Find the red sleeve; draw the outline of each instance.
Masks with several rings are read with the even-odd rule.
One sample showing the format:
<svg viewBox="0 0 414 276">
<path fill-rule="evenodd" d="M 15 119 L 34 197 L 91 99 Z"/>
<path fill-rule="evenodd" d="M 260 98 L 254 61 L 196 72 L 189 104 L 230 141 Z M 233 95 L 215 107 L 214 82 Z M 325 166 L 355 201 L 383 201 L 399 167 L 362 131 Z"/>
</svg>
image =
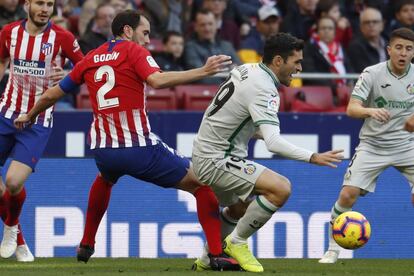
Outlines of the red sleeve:
<svg viewBox="0 0 414 276">
<path fill-rule="evenodd" d="M 9 36 L 9 28 L 3 28 L 3 29 L 0 34 L 0 58 L 3 59 L 8 58 L 10 55 L 8 41 L 7 43 Z"/>
<path fill-rule="evenodd" d="M 146 81 L 149 75 L 154 74 L 152 73 L 157 72 L 161 71 L 161 70 L 156 62 L 148 50 L 136 44 L 130 48 L 129 53 L 130 60 L 132 65 L 135 70 L 135 71 L 140 78 L 141 80 Z"/>
<path fill-rule="evenodd" d="M 72 33 L 65 31 L 62 34 L 63 38 L 62 39 L 62 49 L 64 56 L 71 60 L 72 63 L 75 64 L 81 60 L 82 60 L 83 56 L 83 54 L 78 43 L 78 42 Z"/>
<path fill-rule="evenodd" d="M 74 83 L 78 85 L 81 85 L 83 82 L 84 84 L 83 73 L 84 72 L 86 65 L 86 59 L 82 59 L 81 61 L 77 63 L 69 74 L 69 76 Z"/>
</svg>

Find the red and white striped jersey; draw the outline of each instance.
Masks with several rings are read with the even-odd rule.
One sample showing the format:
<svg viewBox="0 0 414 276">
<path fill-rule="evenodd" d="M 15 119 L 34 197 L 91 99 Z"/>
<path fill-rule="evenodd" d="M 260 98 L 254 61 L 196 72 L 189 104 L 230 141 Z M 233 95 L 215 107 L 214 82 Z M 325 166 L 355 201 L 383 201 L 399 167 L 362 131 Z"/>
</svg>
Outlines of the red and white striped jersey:
<svg viewBox="0 0 414 276">
<path fill-rule="evenodd" d="M 148 76 L 161 70 L 149 52 L 141 46 L 131 41 L 121 40 L 111 40 L 98 48 L 88 53 L 86 57 L 74 67 L 73 71 L 61 83 L 61 88 L 65 91 L 65 82 L 70 82 L 74 85 L 79 85 L 83 83 L 87 85 L 94 115 L 94 120 L 91 126 L 89 138 L 91 149 L 100 148 L 116 148 L 155 145 L 158 141 L 157 136 L 152 133 L 145 106 L 145 82 Z"/>
<path fill-rule="evenodd" d="M 0 59 L 10 59 L 10 70 L 8 82 L 5 90 L 0 99 L 0 114 L 7 118 L 12 120 L 20 115 L 28 112 L 46 89 L 52 86 L 53 82 L 48 77 L 52 74 L 54 65 L 64 66 L 65 58 L 68 58 L 75 64 L 82 59 L 83 55 L 75 38 L 71 33 L 60 27 L 49 22 L 45 31 L 35 36 L 30 35 L 25 29 L 27 20 L 22 20 L 8 24 L 2 29 L 0 37 Z M 52 119 L 53 107 L 51 107 L 37 117 L 36 124 L 48 127 L 52 127 Z"/>
</svg>

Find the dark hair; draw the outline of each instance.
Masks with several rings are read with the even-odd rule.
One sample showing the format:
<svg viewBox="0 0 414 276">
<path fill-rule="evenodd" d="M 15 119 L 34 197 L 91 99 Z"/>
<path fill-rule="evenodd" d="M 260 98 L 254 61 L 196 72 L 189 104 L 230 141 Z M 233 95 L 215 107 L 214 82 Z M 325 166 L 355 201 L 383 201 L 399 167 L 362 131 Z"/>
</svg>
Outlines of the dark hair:
<svg viewBox="0 0 414 276">
<path fill-rule="evenodd" d="M 174 31 L 167 31 L 164 35 L 162 40 L 163 44 L 166 44 L 172 36 L 176 36 L 183 37 L 183 36 L 180 32 Z"/>
<path fill-rule="evenodd" d="M 403 27 L 404 28 L 398 28 L 391 32 L 389 43 L 391 43 L 394 39 L 399 38 L 400 38 L 414 42 L 414 31 L 411 30 L 411 29 Z"/>
<path fill-rule="evenodd" d="M 212 14 L 214 15 L 212 11 L 211 11 L 207 9 L 203 8 L 198 10 L 197 10 L 195 14 L 195 17 L 194 18 L 196 19 L 198 14 L 207 15 Z"/>
<path fill-rule="evenodd" d="M 293 36 L 288 33 L 283 33 L 281 32 L 267 39 L 265 43 L 264 49 L 263 62 L 266 64 L 270 64 L 275 56 L 278 55 L 282 57 L 285 62 L 289 56 L 293 55 L 293 51 L 296 50 L 296 51 L 303 50 L 304 46 L 304 41 Z"/>
<path fill-rule="evenodd" d="M 315 14 L 316 18 L 320 18 L 321 17 L 323 13 L 328 13 L 335 5 L 339 5 L 339 1 L 337 0 L 319 0 L 315 10 Z"/>
<path fill-rule="evenodd" d="M 399 11 L 406 5 L 414 5 L 414 0 L 402 0 L 398 1 L 395 5 L 395 13 L 401 12 Z"/>
<path fill-rule="evenodd" d="M 113 6 L 108 3 L 108 2 L 104 2 L 100 4 L 96 7 L 95 12 L 95 19 L 98 18 L 98 13 L 101 8 L 109 6 L 110 7 L 111 7 Z"/>
<path fill-rule="evenodd" d="M 123 27 L 127 25 L 134 29 L 139 25 L 140 21 L 142 15 L 137 11 L 131 10 L 127 10 L 121 12 L 116 15 L 112 22 L 111 29 L 112 29 L 112 33 L 115 37 L 123 34 Z"/>
</svg>

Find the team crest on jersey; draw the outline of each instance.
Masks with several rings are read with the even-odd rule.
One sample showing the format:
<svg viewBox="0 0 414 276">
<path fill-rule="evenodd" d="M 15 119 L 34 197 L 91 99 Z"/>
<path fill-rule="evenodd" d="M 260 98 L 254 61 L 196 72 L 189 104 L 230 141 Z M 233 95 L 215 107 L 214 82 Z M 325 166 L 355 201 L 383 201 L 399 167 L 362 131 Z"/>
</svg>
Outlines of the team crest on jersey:
<svg viewBox="0 0 414 276">
<path fill-rule="evenodd" d="M 78 52 L 76 51 L 80 50 L 80 46 L 77 40 L 75 39 L 73 43 L 73 52 Z"/>
<path fill-rule="evenodd" d="M 267 111 L 274 114 L 278 112 L 279 107 L 280 103 L 280 98 L 275 95 L 277 97 L 272 97 L 272 98 L 268 100 L 267 107 Z"/>
<path fill-rule="evenodd" d="M 244 168 L 244 172 L 249 175 L 250 175 L 254 174 L 256 170 L 256 166 L 252 164 L 247 164 Z"/>
<path fill-rule="evenodd" d="M 51 54 L 53 50 L 53 44 L 51 43 L 42 43 L 41 48 L 41 52 L 46 56 Z"/>
<path fill-rule="evenodd" d="M 414 84 L 412 83 L 408 85 L 406 89 L 407 89 L 407 93 L 411 95 L 414 95 Z"/>
</svg>

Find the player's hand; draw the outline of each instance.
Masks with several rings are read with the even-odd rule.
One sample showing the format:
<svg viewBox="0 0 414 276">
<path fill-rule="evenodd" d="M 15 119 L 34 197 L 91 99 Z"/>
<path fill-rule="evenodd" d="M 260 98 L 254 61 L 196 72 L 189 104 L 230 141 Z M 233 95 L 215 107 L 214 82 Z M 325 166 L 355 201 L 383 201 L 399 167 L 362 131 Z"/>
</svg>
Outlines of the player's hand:
<svg viewBox="0 0 414 276">
<path fill-rule="evenodd" d="M 64 71 L 62 67 L 58 66 L 53 66 L 53 71 L 51 75 L 50 74 L 50 78 L 53 82 L 53 85 L 56 85 L 62 78 L 63 80 L 64 75 Z"/>
<path fill-rule="evenodd" d="M 382 123 L 384 123 L 388 122 L 391 116 L 389 111 L 383 108 L 371 108 L 370 111 L 370 117 Z"/>
<path fill-rule="evenodd" d="M 227 67 L 232 64 L 231 57 L 226 55 L 213 55 L 215 56 L 210 56 L 207 60 L 205 64 L 202 68 L 207 75 L 213 75 L 228 69 Z"/>
<path fill-rule="evenodd" d="M 342 150 L 333 150 L 322 153 L 315 153 L 311 156 L 310 163 L 311 163 L 322 166 L 328 166 L 334 168 L 338 166 L 334 163 L 338 163 L 341 162 L 343 158 L 343 154 L 342 154 L 344 150 L 340 149 Z"/>
<path fill-rule="evenodd" d="M 411 115 L 406 121 L 404 127 L 404 129 L 408 131 L 409 132 L 414 132 L 414 115 Z"/>
<path fill-rule="evenodd" d="M 22 130 L 26 127 L 30 127 L 35 121 L 35 119 L 31 119 L 27 114 L 23 114 L 18 117 L 18 118 L 14 120 L 14 125 L 17 129 Z"/>
</svg>

